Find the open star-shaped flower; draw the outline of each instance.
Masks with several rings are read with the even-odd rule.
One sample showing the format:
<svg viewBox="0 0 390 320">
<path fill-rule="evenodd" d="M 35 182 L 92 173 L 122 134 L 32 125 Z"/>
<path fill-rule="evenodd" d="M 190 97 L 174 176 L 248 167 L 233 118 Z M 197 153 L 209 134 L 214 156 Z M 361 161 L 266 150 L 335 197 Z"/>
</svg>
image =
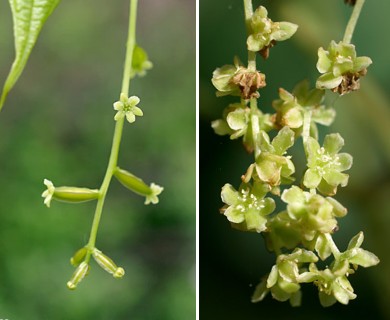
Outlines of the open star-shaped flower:
<svg viewBox="0 0 390 320">
<path fill-rule="evenodd" d="M 330 134 L 325 137 L 323 147 L 320 147 L 319 143 L 314 139 L 309 136 L 307 145 L 308 161 L 308 168 L 305 173 L 303 182 L 306 187 L 312 189 L 317 188 L 322 193 L 326 195 L 334 195 L 336 192 L 339 185 L 343 187 L 347 185 L 349 176 L 342 171 L 350 169 L 352 165 L 352 156 L 347 153 L 338 153 L 344 144 L 343 138 L 338 134 Z"/>
<path fill-rule="evenodd" d="M 367 67 L 373 62 L 370 58 L 365 56 L 357 57 L 355 47 L 354 45 L 341 42 L 337 43 L 332 41 L 327 50 L 326 50 L 321 47 L 318 51 L 318 56 L 317 69 L 322 74 L 318 79 L 316 85 L 318 89 L 329 89 L 342 95 L 351 91 L 359 89 L 360 85 L 358 80 L 367 73 Z"/>
<path fill-rule="evenodd" d="M 222 200 L 226 205 L 221 209 L 221 213 L 223 213 L 232 224 L 236 228 L 241 230 L 261 232 L 266 229 L 267 218 L 265 216 L 273 212 L 275 208 L 275 201 L 271 198 L 264 198 L 269 190 L 269 186 L 262 184 L 256 184 L 252 186 L 245 184 L 238 191 L 234 189 L 234 187 L 226 183 L 222 189 L 221 196 Z"/>
<path fill-rule="evenodd" d="M 127 97 L 124 93 L 121 93 L 120 98 L 120 100 L 114 103 L 113 106 L 114 108 L 117 112 L 114 118 L 117 121 L 125 117 L 129 123 L 133 123 L 134 122 L 136 118 L 134 117 L 139 116 L 143 116 L 143 114 L 142 110 L 138 107 L 137 106 L 141 100 L 136 96 Z"/>
</svg>

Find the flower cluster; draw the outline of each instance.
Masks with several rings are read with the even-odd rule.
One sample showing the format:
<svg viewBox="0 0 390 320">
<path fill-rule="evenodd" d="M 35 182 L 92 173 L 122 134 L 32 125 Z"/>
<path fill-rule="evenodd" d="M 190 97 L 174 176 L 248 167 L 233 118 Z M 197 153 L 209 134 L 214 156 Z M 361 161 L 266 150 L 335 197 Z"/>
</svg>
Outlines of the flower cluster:
<svg viewBox="0 0 390 320">
<path fill-rule="evenodd" d="M 332 305 L 337 301 L 343 304 L 348 304 L 349 301 L 357 297 L 348 279 L 349 275 L 353 274 L 359 266 L 364 267 L 370 267 L 379 263 L 379 259 L 375 255 L 370 252 L 360 248 L 363 241 L 363 234 L 359 232 L 350 242 L 346 251 L 337 255 L 331 265 L 323 270 L 319 270 L 316 264 L 319 260 L 318 256 L 314 252 L 299 248 L 295 249 L 291 254 L 282 254 L 277 257 L 276 264 L 272 268 L 267 278 L 265 278 L 258 284 L 252 297 L 252 302 L 262 301 L 269 291 L 276 300 L 285 301 L 289 300 L 292 306 L 299 306 L 301 302 L 301 293 L 300 289 L 302 283 L 312 283 L 318 288 L 319 294 L 319 299 L 322 306 L 327 307 Z"/>
<path fill-rule="evenodd" d="M 269 292 L 278 301 L 289 301 L 294 307 L 301 304 L 301 284 L 312 283 L 318 288 L 320 304 L 328 307 L 337 301 L 346 304 L 357 297 L 348 278 L 359 266 L 368 267 L 378 264 L 380 260 L 372 253 L 360 248 L 363 240 L 362 232 L 352 239 L 346 251 L 341 254 L 331 236 L 338 230 L 338 220 L 347 214 L 347 209 L 333 197 L 339 188 L 347 185 L 349 177 L 345 172 L 352 167 L 352 156 L 347 153 L 340 153 L 345 141 L 337 132 L 326 135 L 320 147 L 318 124 L 328 126 L 335 120 L 336 111 L 325 104 L 325 88 L 342 94 L 359 88 L 359 80 L 372 60 L 366 57 L 357 57 L 354 46 L 343 42 L 336 44 L 333 40 L 327 51 L 320 47 L 317 68 L 323 74 L 318 78 L 316 88 L 311 88 L 308 81 L 299 82 L 291 92 L 279 88 L 279 99 L 273 101 L 274 114 L 263 113 L 257 106 L 259 96 L 258 89 L 265 86 L 265 76 L 254 69 L 253 52 L 259 52 L 267 59 L 271 47 L 278 41 L 287 40 L 297 31 L 297 25 L 287 22 L 274 22 L 268 18 L 268 11 L 261 6 L 250 16 L 246 16 L 248 35 L 247 41 L 249 61 L 247 68 L 236 58 L 234 65 L 226 65 L 214 71 L 212 81 L 218 96 L 230 95 L 241 97 L 240 102 L 232 103 L 223 111 L 222 118 L 212 122 L 213 130 L 220 135 L 229 135 L 231 139 L 242 138 L 246 151 L 254 153 L 254 161 L 241 177 L 241 184 L 237 191 L 229 182 L 222 187 L 221 197 L 224 204 L 221 211 L 233 228 L 243 231 L 262 233 L 268 249 L 276 254 L 276 263 L 255 289 L 252 302 L 262 301 Z M 296 169 L 290 149 L 297 144 L 297 139 L 302 139 L 307 168 L 296 166 L 303 176 L 295 177 Z"/>
</svg>

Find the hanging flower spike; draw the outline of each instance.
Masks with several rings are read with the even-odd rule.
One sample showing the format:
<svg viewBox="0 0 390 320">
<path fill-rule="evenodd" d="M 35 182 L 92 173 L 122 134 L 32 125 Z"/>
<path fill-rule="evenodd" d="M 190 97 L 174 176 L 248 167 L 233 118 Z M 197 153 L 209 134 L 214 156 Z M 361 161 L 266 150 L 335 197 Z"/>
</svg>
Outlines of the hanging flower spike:
<svg viewBox="0 0 390 320">
<path fill-rule="evenodd" d="M 265 217 L 274 211 L 275 207 L 275 201 L 271 198 L 264 198 L 269 190 L 269 186 L 264 184 L 257 183 L 252 187 L 248 184 L 243 184 L 237 192 L 234 187 L 226 183 L 222 189 L 221 196 L 222 200 L 226 205 L 221 209 L 221 213 L 223 213 L 232 224 L 232 226 L 240 230 L 247 231 L 263 232 L 266 228 L 267 218 Z"/>
<path fill-rule="evenodd" d="M 341 42 L 337 43 L 332 40 L 327 51 L 321 47 L 318 51 L 318 56 L 317 69 L 322 74 L 318 79 L 316 85 L 318 89 L 329 89 L 342 95 L 359 89 L 360 85 L 359 81 L 361 77 L 365 75 L 367 71 L 367 67 L 373 62 L 369 57 L 361 56 L 363 57 L 357 57 L 355 47 L 354 45 Z"/>
<path fill-rule="evenodd" d="M 122 118 L 125 117 L 129 123 L 133 123 L 136 119 L 135 116 L 143 116 L 143 114 L 142 110 L 138 107 L 137 106 L 141 100 L 136 96 L 127 97 L 124 93 L 121 93 L 120 97 L 120 101 L 115 102 L 113 105 L 114 108 L 117 112 L 114 118 L 116 122 L 117 121 Z"/>
<path fill-rule="evenodd" d="M 94 189 L 75 187 L 62 186 L 60 187 L 55 187 L 51 181 L 47 179 L 44 179 L 44 183 L 48 189 L 42 193 L 42 197 L 44 197 L 44 203 L 47 207 L 51 207 L 50 206 L 52 199 L 54 199 L 58 201 L 78 203 L 97 199 L 99 197 L 100 193 L 98 189 Z"/>
<path fill-rule="evenodd" d="M 319 143 L 313 138 L 309 137 L 306 146 L 306 150 L 308 158 L 308 168 L 304 175 L 303 184 L 308 188 L 312 189 L 316 188 L 323 194 L 330 196 L 336 194 L 339 185 L 343 187 L 347 186 L 349 175 L 342 172 L 351 168 L 353 159 L 351 155 L 347 153 L 338 153 L 344 144 L 343 138 L 338 134 L 330 134 L 325 137 L 323 147 L 320 147 Z"/>
<path fill-rule="evenodd" d="M 261 6 L 253 13 L 251 20 L 251 33 L 247 40 L 247 46 L 250 51 L 258 52 L 265 58 L 267 58 L 269 54 L 269 49 L 274 46 L 277 41 L 283 41 L 289 39 L 297 30 L 298 26 L 295 24 L 287 22 L 274 22 L 268 18 L 268 13 L 265 7 Z"/>
</svg>

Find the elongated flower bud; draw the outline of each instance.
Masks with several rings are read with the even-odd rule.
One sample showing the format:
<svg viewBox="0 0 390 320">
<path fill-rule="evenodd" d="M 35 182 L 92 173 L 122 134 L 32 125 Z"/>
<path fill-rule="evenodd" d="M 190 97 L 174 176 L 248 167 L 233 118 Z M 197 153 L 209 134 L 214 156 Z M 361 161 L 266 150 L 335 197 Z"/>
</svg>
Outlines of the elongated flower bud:
<svg viewBox="0 0 390 320">
<path fill-rule="evenodd" d="M 44 197 L 44 204 L 49 208 L 52 199 L 65 202 L 72 202 L 76 203 L 79 202 L 83 202 L 93 200 L 98 198 L 100 193 L 98 189 L 92 189 L 76 187 L 71 187 L 65 186 L 59 187 L 55 187 L 51 181 L 45 178 L 44 183 L 48 188 L 42 193 L 42 197 Z"/>
<path fill-rule="evenodd" d="M 99 250 L 95 248 L 92 253 L 93 257 L 98 264 L 106 271 L 111 274 L 116 278 L 122 278 L 125 273 L 124 269 L 121 267 L 117 267 L 115 263 L 109 257 L 104 254 Z"/>
<path fill-rule="evenodd" d="M 160 186 L 153 183 L 149 186 L 141 179 L 137 177 L 129 172 L 118 167 L 117 167 L 114 173 L 114 175 L 120 183 L 130 190 L 138 194 L 146 197 L 145 204 L 151 203 L 155 204 L 159 202 L 158 195 L 163 191 L 163 187 Z"/>
<path fill-rule="evenodd" d="M 76 252 L 70 260 L 70 262 L 73 266 L 77 267 L 84 259 L 87 253 L 87 249 L 85 246 L 77 251 Z"/>
<path fill-rule="evenodd" d="M 67 287 L 72 290 L 76 289 L 77 285 L 83 280 L 88 273 L 89 269 L 89 266 L 84 260 L 77 268 L 73 274 L 71 278 L 67 283 Z"/>
</svg>

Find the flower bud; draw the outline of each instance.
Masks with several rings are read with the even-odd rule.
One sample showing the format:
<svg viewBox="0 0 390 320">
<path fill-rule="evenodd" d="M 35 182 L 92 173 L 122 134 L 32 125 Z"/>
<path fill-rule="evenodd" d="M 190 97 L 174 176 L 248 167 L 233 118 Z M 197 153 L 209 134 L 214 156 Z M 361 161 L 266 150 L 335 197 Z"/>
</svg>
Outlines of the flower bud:
<svg viewBox="0 0 390 320">
<path fill-rule="evenodd" d="M 42 193 L 42 197 L 44 197 L 44 204 L 49 208 L 52 199 L 65 202 L 83 202 L 96 199 L 98 198 L 100 194 L 98 189 L 93 189 L 74 187 L 63 186 L 61 187 L 55 187 L 51 181 L 45 178 L 44 183 L 48 188 Z"/>
<path fill-rule="evenodd" d="M 116 278 L 122 278 L 125 273 L 124 269 L 121 267 L 117 267 L 115 263 L 109 257 L 104 254 L 99 250 L 95 248 L 92 253 L 93 257 L 98 264 L 106 271 L 111 274 Z"/>
<path fill-rule="evenodd" d="M 76 289 L 77 285 L 81 282 L 88 273 L 89 269 L 89 266 L 84 260 L 77 268 L 73 274 L 71 278 L 67 283 L 67 287 L 72 290 Z"/>
<path fill-rule="evenodd" d="M 149 186 L 142 180 L 129 172 L 118 167 L 117 167 L 114 173 L 114 175 L 120 183 L 130 190 L 138 194 L 146 197 L 145 204 L 151 203 L 155 204 L 159 202 L 158 195 L 163 191 L 163 187 L 157 185 L 153 183 Z"/>
<path fill-rule="evenodd" d="M 87 249 L 85 246 L 77 251 L 76 252 L 70 260 L 70 262 L 73 266 L 77 267 L 84 259 L 87 253 Z"/>
</svg>

